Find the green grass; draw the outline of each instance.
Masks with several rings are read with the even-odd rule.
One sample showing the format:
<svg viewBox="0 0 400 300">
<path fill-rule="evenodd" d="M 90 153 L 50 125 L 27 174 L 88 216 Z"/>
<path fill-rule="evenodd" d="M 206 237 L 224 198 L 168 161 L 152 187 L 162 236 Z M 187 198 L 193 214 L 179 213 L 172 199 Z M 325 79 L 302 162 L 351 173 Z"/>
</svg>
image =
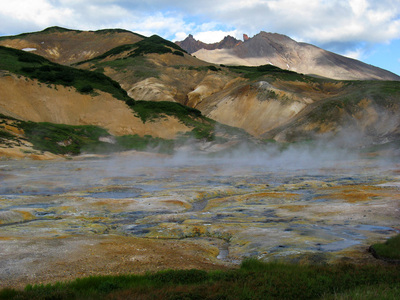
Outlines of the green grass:
<svg viewBox="0 0 400 300">
<path fill-rule="evenodd" d="M 189 132 L 182 134 L 176 141 L 177 145 L 184 144 L 188 139 L 192 139 L 212 141 L 217 141 L 216 134 L 228 136 L 236 136 L 246 140 L 250 140 L 250 135 L 243 130 L 218 123 L 211 119 L 204 117 L 199 110 L 175 102 L 163 101 L 128 101 L 127 103 L 141 120 L 144 122 L 150 122 L 166 116 L 172 116 L 177 118 L 180 122 L 193 129 Z M 223 142 L 223 138 L 219 138 L 219 142 Z"/>
<path fill-rule="evenodd" d="M 247 141 L 250 137 L 245 131 L 232 127 L 220 124 L 201 115 L 200 111 L 174 102 L 169 102 L 135 101 L 131 100 L 128 104 L 131 104 L 134 111 L 144 122 L 151 122 L 158 118 L 162 118 L 166 116 L 173 116 L 177 118 L 192 130 L 184 134 L 179 135 L 175 140 L 165 139 L 150 136 L 128 135 L 112 137 L 105 129 L 93 125 L 77 126 L 44 122 L 29 122 L 17 120 L 9 117 L 0 115 L 0 119 L 14 121 L 13 125 L 23 130 L 25 134 L 24 138 L 33 144 L 33 149 L 41 151 L 47 151 L 55 154 L 68 155 L 78 155 L 84 153 L 93 153 L 104 154 L 129 150 L 145 151 L 150 152 L 173 154 L 175 147 L 182 145 L 193 139 L 222 142 L 227 140 L 226 136 L 235 136 Z M 18 139 L 13 135 L 0 129 L 0 140 L 5 142 Z M 225 137 L 216 137 L 216 131 Z M 103 137 L 108 137 L 108 142 L 104 141 Z"/>
<path fill-rule="evenodd" d="M 316 80 L 311 77 L 291 71 L 282 69 L 278 67 L 271 65 L 263 65 L 255 67 L 245 66 L 228 66 L 228 69 L 246 78 L 253 80 L 259 79 L 266 76 L 270 77 L 274 80 L 279 79 L 289 81 L 304 81 L 311 82 Z"/>
<path fill-rule="evenodd" d="M 145 56 L 140 56 L 136 57 L 130 57 L 122 59 L 118 59 L 107 61 L 97 62 L 93 67 L 98 72 L 104 72 L 105 67 L 110 67 L 114 69 L 122 74 L 127 73 L 131 76 L 139 80 L 150 77 L 159 78 L 161 73 L 159 68 L 155 67 L 151 62 L 149 62 Z"/>
<path fill-rule="evenodd" d="M 214 134 L 216 122 L 203 116 L 199 110 L 175 102 L 165 101 L 129 101 L 127 102 L 136 114 L 144 123 L 153 121 L 159 118 L 162 118 L 166 116 L 172 116 L 177 118 L 182 123 L 189 127 L 193 127 L 192 131 L 181 135 L 177 140 L 177 144 L 184 144 L 188 139 L 193 138 L 200 140 L 204 139 L 210 141 L 215 140 L 215 134 Z"/>
<path fill-rule="evenodd" d="M 78 66 L 87 62 L 91 62 L 98 61 L 110 56 L 114 56 L 122 53 L 128 51 L 133 50 L 131 49 L 135 48 L 135 44 L 126 44 L 114 48 L 100 55 L 88 60 L 82 61 L 77 63 Z"/>
<path fill-rule="evenodd" d="M 216 72 L 222 71 L 222 69 L 212 65 L 206 66 L 199 66 L 197 67 L 193 66 L 189 66 L 177 65 L 173 67 L 177 68 L 175 69 L 187 68 L 189 70 L 194 70 L 202 72 L 203 71 L 208 71 L 210 70 Z"/>
<path fill-rule="evenodd" d="M 128 101 L 127 104 L 134 110 L 138 117 L 140 117 L 143 122 L 151 121 L 155 119 L 160 118 L 164 116 L 174 116 L 184 123 L 187 122 L 193 118 L 201 118 L 202 116 L 200 111 L 196 109 L 185 106 L 179 103 L 167 101 Z"/>
<path fill-rule="evenodd" d="M 6 140 L 12 140 L 16 138 L 15 135 L 12 134 L 8 132 L 1 129 L 0 130 L 0 142 Z"/>
<path fill-rule="evenodd" d="M 120 87 L 119 83 L 100 73 L 77 69 L 53 63 L 42 57 L 28 52 L 0 46 L 0 69 L 9 71 L 16 74 L 25 76 L 32 79 L 36 79 L 43 83 L 74 87 L 82 93 L 90 93 L 95 89 L 111 94 L 117 99 L 125 101 L 130 99 L 125 90 Z"/>
<path fill-rule="evenodd" d="M 375 244 L 371 246 L 379 258 L 389 259 L 396 260 L 400 260 L 400 234 L 398 235 L 393 237 L 387 240 L 385 243 Z"/>
<path fill-rule="evenodd" d="M 248 259 L 243 262 L 240 268 L 225 271 L 179 270 L 169 270 L 141 275 L 96 276 L 78 279 L 70 282 L 42 285 L 29 285 L 22 291 L 7 289 L 0 291 L 0 299 L 396 299 L 391 296 L 397 296 L 400 289 L 400 273 L 398 268 L 394 266 L 330 265 L 321 265 L 317 266 L 276 263 L 263 263 L 253 259 Z"/>
<path fill-rule="evenodd" d="M 143 137 L 136 135 L 127 135 L 114 137 L 114 143 L 110 143 L 98 140 L 102 137 L 110 137 L 110 135 L 105 129 L 95 126 L 90 125 L 80 126 L 75 126 L 62 124 L 26 122 L 20 121 L 18 126 L 24 130 L 26 138 L 31 142 L 36 150 L 44 151 L 48 151 L 55 154 L 70 155 L 78 155 L 84 153 L 109 153 L 130 150 L 145 151 L 163 153 L 172 153 L 174 148 L 174 141 L 153 137 L 148 135 Z"/>
<path fill-rule="evenodd" d="M 174 152 L 174 141 L 172 140 L 165 139 L 154 137 L 148 135 L 141 137 L 138 135 L 126 135 L 124 136 L 116 137 L 117 144 L 113 148 L 119 151 L 132 150 L 153 152 L 171 154 Z"/>
<path fill-rule="evenodd" d="M 46 34 L 53 33 L 72 32 L 82 32 L 78 30 L 72 30 L 64 28 L 57 26 L 51 26 L 53 27 L 49 27 L 41 31 L 28 33 L 23 33 L 18 35 L 12 36 L 6 36 L 0 37 L 0 40 L 13 39 L 15 39 L 22 38 L 22 37 L 34 34 L 42 34 L 42 33 Z"/>
<path fill-rule="evenodd" d="M 100 127 L 88 125 L 84 126 L 75 126 L 49 123 L 21 122 L 19 126 L 24 130 L 26 138 L 34 145 L 34 149 L 44 151 L 48 151 L 57 154 L 66 154 L 77 155 L 85 151 L 85 148 L 93 150 L 96 147 L 101 147 L 104 143 L 99 141 L 99 138 L 103 136 L 109 136 L 108 132 Z"/>
<path fill-rule="evenodd" d="M 123 60 L 129 57 L 136 57 L 151 53 L 162 54 L 171 53 L 175 55 L 182 56 L 187 52 L 174 43 L 164 39 L 156 35 L 152 36 L 144 39 L 136 43 L 123 45 L 114 48 L 108 51 L 101 55 L 88 60 L 77 63 L 77 65 L 89 62 L 97 62 L 108 57 L 115 56 L 128 51 L 126 57 L 118 60 Z"/>
<path fill-rule="evenodd" d="M 145 54 L 154 53 L 161 54 L 178 52 L 183 53 L 181 54 L 174 53 L 177 55 L 180 55 L 187 52 L 174 43 L 164 39 L 156 35 L 152 35 L 152 36 L 142 40 L 134 44 L 136 48 L 129 56 L 137 56 Z M 175 50 L 171 50 L 171 48 L 174 49 Z"/>
<path fill-rule="evenodd" d="M 322 299 L 325 300 L 374 300 L 379 299 L 394 300 L 399 299 L 400 291 L 400 285 L 392 285 L 383 283 L 381 284 L 361 286 L 343 292 L 332 294 L 325 295 Z"/>
<path fill-rule="evenodd" d="M 124 29 L 119 28 L 116 28 L 112 29 L 103 29 L 94 31 L 95 34 L 103 34 L 120 33 L 131 33 L 137 36 L 144 38 L 146 38 L 146 37 L 140 34 L 131 32 L 131 31 Z"/>
</svg>

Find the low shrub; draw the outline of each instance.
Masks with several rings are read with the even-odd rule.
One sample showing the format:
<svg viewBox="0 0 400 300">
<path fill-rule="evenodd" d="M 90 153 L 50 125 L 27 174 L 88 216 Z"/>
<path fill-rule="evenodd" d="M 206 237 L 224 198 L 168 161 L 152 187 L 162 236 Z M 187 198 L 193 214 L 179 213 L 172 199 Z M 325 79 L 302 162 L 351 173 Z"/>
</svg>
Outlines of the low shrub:
<svg viewBox="0 0 400 300">
<path fill-rule="evenodd" d="M 142 120 L 144 122 L 150 121 L 154 119 L 159 118 L 166 115 L 172 116 L 176 116 L 179 120 L 184 121 L 191 117 L 201 117 L 201 112 L 197 109 L 185 106 L 179 103 L 167 101 L 134 101 L 132 106 L 131 104 L 130 106 Z M 133 103 L 131 101 L 126 102 L 128 105 Z"/>
<path fill-rule="evenodd" d="M 150 275 L 150 279 L 157 284 L 172 284 L 177 285 L 177 284 L 181 285 L 188 284 L 202 283 L 208 279 L 208 275 L 206 271 L 194 269 L 188 270 L 169 270 L 163 271 Z"/>
<path fill-rule="evenodd" d="M 180 51 L 173 51 L 173 54 L 178 56 L 182 56 L 183 58 L 184 54 L 184 53 Z"/>
<path fill-rule="evenodd" d="M 98 141 L 101 136 L 108 136 L 109 134 L 106 130 L 99 127 L 90 125 L 82 126 L 75 126 L 60 124 L 56 124 L 44 122 L 40 123 L 30 122 L 21 122 L 20 126 L 24 131 L 26 136 L 30 142 L 32 142 L 36 150 L 47 151 L 57 154 L 68 154 L 75 155 L 79 154 L 87 147 L 92 148 L 95 146 L 101 146 L 102 142 Z"/>
<path fill-rule="evenodd" d="M 385 242 L 372 245 L 371 247 L 377 257 L 380 258 L 395 260 L 399 260 L 400 262 L 400 234 L 398 235 L 393 237 L 389 239 Z"/>
<path fill-rule="evenodd" d="M 91 85 L 85 85 L 79 88 L 78 89 L 79 92 L 85 94 L 87 94 L 93 92 L 94 89 L 93 88 Z"/>
</svg>

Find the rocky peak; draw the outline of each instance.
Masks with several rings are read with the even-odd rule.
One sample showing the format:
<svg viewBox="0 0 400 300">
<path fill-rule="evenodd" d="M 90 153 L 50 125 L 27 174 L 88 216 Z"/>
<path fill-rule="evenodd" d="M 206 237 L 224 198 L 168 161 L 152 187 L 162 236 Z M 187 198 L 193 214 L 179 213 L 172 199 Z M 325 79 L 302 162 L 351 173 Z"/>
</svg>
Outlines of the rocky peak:
<svg viewBox="0 0 400 300">
<path fill-rule="evenodd" d="M 219 42 L 210 44 L 199 41 L 195 39 L 194 39 L 193 35 L 189 34 L 187 38 L 185 40 L 181 41 L 177 41 L 176 44 L 185 50 L 190 53 L 193 53 L 201 49 L 211 50 L 220 49 L 228 49 L 233 48 L 241 44 L 243 42 L 229 35 Z"/>
</svg>

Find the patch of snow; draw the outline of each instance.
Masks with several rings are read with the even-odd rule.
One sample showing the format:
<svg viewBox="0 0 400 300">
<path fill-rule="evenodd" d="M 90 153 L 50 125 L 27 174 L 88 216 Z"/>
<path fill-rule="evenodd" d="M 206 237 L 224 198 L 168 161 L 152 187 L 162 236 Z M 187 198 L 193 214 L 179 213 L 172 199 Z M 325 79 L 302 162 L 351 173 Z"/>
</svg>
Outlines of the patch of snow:
<svg viewBox="0 0 400 300">
<path fill-rule="evenodd" d="M 116 141 L 115 137 L 111 136 L 108 136 L 104 137 L 99 137 L 99 141 L 108 143 L 113 144 L 117 143 L 116 142 Z"/>
<path fill-rule="evenodd" d="M 34 48 L 24 48 L 21 50 L 29 52 L 31 51 L 35 51 L 38 49 Z"/>
</svg>

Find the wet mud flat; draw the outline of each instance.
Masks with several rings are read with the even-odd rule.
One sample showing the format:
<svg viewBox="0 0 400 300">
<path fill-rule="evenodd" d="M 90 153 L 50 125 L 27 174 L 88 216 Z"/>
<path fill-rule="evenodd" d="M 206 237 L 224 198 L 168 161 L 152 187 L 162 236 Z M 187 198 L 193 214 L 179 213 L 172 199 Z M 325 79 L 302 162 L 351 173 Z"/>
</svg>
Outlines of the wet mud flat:
<svg viewBox="0 0 400 300">
<path fill-rule="evenodd" d="M 278 260 L 305 263 L 332 263 L 342 261 L 357 263 L 378 263 L 367 251 L 369 245 L 386 239 L 399 232 L 400 206 L 400 165 L 392 162 L 365 160 L 335 162 L 311 168 L 271 165 L 266 161 L 262 164 L 249 164 L 232 160 L 178 160 L 164 157 L 135 154 L 105 158 L 79 159 L 67 161 L 0 161 L 0 286 L 23 286 L 28 283 L 43 283 L 71 279 L 79 276 L 154 271 L 169 268 L 199 268 L 208 270 L 235 267 L 246 257 L 257 257 L 265 261 Z"/>
</svg>

